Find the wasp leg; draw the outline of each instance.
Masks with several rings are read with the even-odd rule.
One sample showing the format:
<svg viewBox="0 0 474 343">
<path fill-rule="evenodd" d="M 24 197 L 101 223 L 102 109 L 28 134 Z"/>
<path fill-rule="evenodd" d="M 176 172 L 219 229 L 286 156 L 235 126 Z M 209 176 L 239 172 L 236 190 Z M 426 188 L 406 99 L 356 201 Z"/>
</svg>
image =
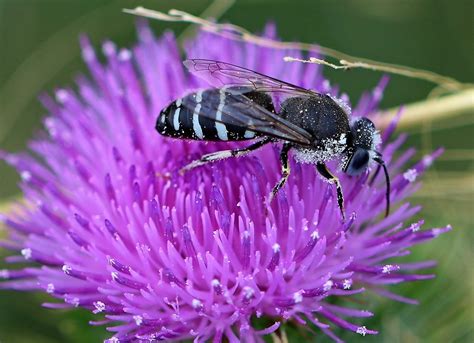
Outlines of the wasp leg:
<svg viewBox="0 0 474 343">
<path fill-rule="evenodd" d="M 316 167 L 319 173 L 331 183 L 335 183 L 337 192 L 337 195 L 338 205 L 340 209 L 343 220 L 345 221 L 345 216 L 344 199 L 341 185 L 339 179 L 328 170 L 327 166 L 323 163 L 317 163 Z"/>
<path fill-rule="evenodd" d="M 270 196 L 270 202 L 271 202 L 278 192 L 285 184 L 290 174 L 290 168 L 288 156 L 288 153 L 292 146 L 290 143 L 284 143 L 283 147 L 280 154 L 281 168 L 282 172 L 281 170 L 282 175 L 281 178 L 277 184 L 273 187 L 272 192 Z"/>
<path fill-rule="evenodd" d="M 179 170 L 179 174 L 183 174 L 190 170 L 203 165 L 224 159 L 232 157 L 239 157 L 247 154 L 259 148 L 272 141 L 272 139 L 267 137 L 250 145 L 246 147 L 232 150 L 227 150 L 219 151 L 212 153 L 204 155 L 201 158 L 190 163 Z"/>
</svg>

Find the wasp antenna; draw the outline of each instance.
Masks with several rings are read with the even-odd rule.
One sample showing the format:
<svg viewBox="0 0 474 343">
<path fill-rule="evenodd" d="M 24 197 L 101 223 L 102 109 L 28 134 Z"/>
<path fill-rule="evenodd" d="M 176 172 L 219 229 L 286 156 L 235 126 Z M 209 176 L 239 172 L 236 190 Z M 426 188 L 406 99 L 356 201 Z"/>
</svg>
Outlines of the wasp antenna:
<svg viewBox="0 0 474 343">
<path fill-rule="evenodd" d="M 386 210 L 385 217 L 387 217 L 389 215 L 390 211 L 390 192 L 391 188 L 390 183 L 390 177 L 386 166 L 384 161 L 379 157 L 374 158 L 374 160 L 383 168 L 385 176 L 386 182 Z"/>
</svg>

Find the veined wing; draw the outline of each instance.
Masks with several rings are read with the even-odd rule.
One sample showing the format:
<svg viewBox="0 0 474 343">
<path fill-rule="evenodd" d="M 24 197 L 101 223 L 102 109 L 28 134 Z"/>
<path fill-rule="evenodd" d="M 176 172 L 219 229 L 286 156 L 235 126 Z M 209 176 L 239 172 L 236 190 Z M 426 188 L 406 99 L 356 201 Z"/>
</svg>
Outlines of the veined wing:
<svg viewBox="0 0 474 343">
<path fill-rule="evenodd" d="M 306 131 L 293 124 L 254 102 L 243 94 L 224 87 L 220 89 L 210 89 L 190 94 L 182 98 L 182 105 L 197 116 L 202 116 L 227 126 L 241 127 L 254 132 L 303 145 L 310 145 L 312 141 L 312 136 Z"/>
<path fill-rule="evenodd" d="M 203 79 L 215 87 L 230 86 L 239 87 L 249 87 L 256 91 L 271 93 L 282 93 L 295 96 L 304 97 L 319 96 L 320 94 L 315 92 L 298 86 L 245 68 L 229 63 L 219 61 L 204 59 L 189 59 L 182 62 L 190 72 Z"/>
</svg>

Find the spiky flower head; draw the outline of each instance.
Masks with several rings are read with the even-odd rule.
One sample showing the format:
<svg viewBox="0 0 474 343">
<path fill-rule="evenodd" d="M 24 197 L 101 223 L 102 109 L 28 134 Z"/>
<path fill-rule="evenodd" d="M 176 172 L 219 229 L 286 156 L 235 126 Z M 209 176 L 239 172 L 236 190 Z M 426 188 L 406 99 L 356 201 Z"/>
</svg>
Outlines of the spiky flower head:
<svg viewBox="0 0 474 343">
<path fill-rule="evenodd" d="M 268 146 L 248 157 L 221 162 L 194 170 L 183 177 L 173 171 L 206 152 L 232 147 L 237 144 L 208 144 L 168 139 L 157 134 L 153 128 L 160 109 L 192 88 L 207 86 L 184 71 L 176 42 L 170 33 L 157 40 L 146 25 L 139 25 L 139 42 L 132 50 L 118 49 L 111 41 L 103 44 L 104 63 L 100 62 L 88 40 L 82 39 L 83 56 L 91 76 L 79 80 L 76 89 L 57 89 L 54 98 L 42 97 L 49 114 L 44 123 L 47 132 L 30 142 L 29 152 L 17 154 L 3 153 L 2 158 L 18 170 L 25 200 L 11 213 L 2 217 L 8 232 L 8 239 L 1 244 L 15 253 L 6 259 L 10 262 L 32 262 L 28 268 L 1 270 L 2 288 L 45 291 L 58 301 L 46 305 L 53 308 L 85 308 L 96 314 L 113 333 L 110 342 L 194 339 L 236 342 L 240 339 L 256 340 L 276 330 L 283 322 L 291 321 L 303 327 L 316 326 L 335 339 L 334 328 L 339 327 L 364 335 L 377 333 L 365 327 L 363 318 L 373 315 L 367 311 L 345 306 L 341 297 L 369 290 L 399 301 L 414 302 L 385 290 L 385 285 L 425 279 L 433 276 L 415 271 L 432 266 L 432 262 L 405 264 L 393 263 L 391 259 L 408 254 L 408 248 L 437 236 L 450 228 L 421 229 L 423 222 L 409 220 L 421 209 L 404 201 L 417 187 L 419 177 L 438 152 L 407 168 L 406 164 L 413 153 L 412 148 L 398 155 L 405 137 L 388 142 L 396 123 L 382 132 L 382 151 L 391 174 L 393 214 L 383 219 L 385 187 L 381 174 L 372 180 L 373 172 L 353 178 L 340 174 L 350 218 L 342 222 L 332 186 L 320 179 L 312 166 L 292 162 L 293 171 L 288 183 L 270 206 L 263 203 L 280 175 L 276 146 Z M 324 79 L 318 66 L 283 63 L 283 57 L 291 52 L 231 41 L 208 33 L 201 33 L 186 45 L 186 56 L 194 58 L 207 58 L 231 62 L 336 97 L 349 104 L 349 99 Z M 372 92 L 365 94 L 352 109 L 352 117 L 369 116 L 376 111 L 387 80 L 383 79 Z M 258 318 L 265 318 L 268 328 L 259 330 L 254 326 Z M 274 29 L 270 26 L 264 35 L 274 37 Z M 162 177 L 168 171 L 175 175 L 170 179 Z M 299 51 L 291 51 L 292 56 L 302 56 Z M 352 324 L 348 317 L 359 317 Z"/>
</svg>

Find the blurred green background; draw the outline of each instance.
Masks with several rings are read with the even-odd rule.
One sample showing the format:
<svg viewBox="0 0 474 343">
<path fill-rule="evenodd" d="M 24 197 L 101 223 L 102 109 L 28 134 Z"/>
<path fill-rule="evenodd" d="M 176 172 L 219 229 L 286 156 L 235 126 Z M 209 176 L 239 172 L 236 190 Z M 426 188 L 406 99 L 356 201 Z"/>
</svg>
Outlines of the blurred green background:
<svg viewBox="0 0 474 343">
<path fill-rule="evenodd" d="M 445 146 L 447 151 L 424 179 L 424 186 L 412 201 L 425 205 L 422 215 L 427 220 L 426 227 L 436 227 L 451 223 L 453 231 L 424 246 L 415 248 L 409 260 L 438 259 L 437 279 L 395 287 L 404 296 L 418 298 L 422 303 L 418 306 L 399 304 L 376 297 L 363 298 L 368 308 L 377 315 L 364 324 L 381 332 L 379 336 L 362 338 L 354 334 L 342 333 L 342 337 L 352 342 L 473 342 L 474 314 L 473 233 L 474 193 L 474 115 L 472 111 L 461 116 L 410 128 L 410 143 L 418 147 L 420 152 L 427 152 L 437 146 Z M 281 39 L 318 43 L 358 56 L 431 70 L 467 82 L 474 82 L 474 2 L 470 0 L 387 0 L 329 1 L 238 0 L 220 18 L 245 27 L 251 31 L 260 31 L 268 20 L 276 21 Z M 129 46 L 135 43 L 135 17 L 121 13 L 121 8 L 140 6 L 161 10 L 176 8 L 200 15 L 212 2 L 208 1 L 60 0 L 0 0 L 0 149 L 12 151 L 24 150 L 27 141 L 41 126 L 41 119 L 46 113 L 37 100 L 38 93 L 73 83 L 74 77 L 86 71 L 81 60 L 77 37 L 81 33 L 87 33 L 96 45 L 108 37 L 121 46 Z M 43 309 L 39 306 L 46 296 L 3 291 L 0 295 L 0 342 L 101 342 L 107 335 L 104 328 L 91 327 L 86 323 L 93 317 L 82 310 L 66 312 Z M 388 108 L 424 99 L 434 86 L 423 81 L 393 76 L 381 105 Z M 379 73 L 357 70 L 346 72 L 327 70 L 326 74 L 355 99 L 366 89 L 370 89 L 380 77 Z M 0 204 L 18 196 L 18 177 L 12 169 L 0 162 Z M 158 36 L 165 28 L 172 28 L 178 36 L 188 25 L 151 22 Z M 325 342 L 326 338 L 319 336 L 314 341 Z M 290 340 L 294 335 L 288 328 Z"/>
</svg>

